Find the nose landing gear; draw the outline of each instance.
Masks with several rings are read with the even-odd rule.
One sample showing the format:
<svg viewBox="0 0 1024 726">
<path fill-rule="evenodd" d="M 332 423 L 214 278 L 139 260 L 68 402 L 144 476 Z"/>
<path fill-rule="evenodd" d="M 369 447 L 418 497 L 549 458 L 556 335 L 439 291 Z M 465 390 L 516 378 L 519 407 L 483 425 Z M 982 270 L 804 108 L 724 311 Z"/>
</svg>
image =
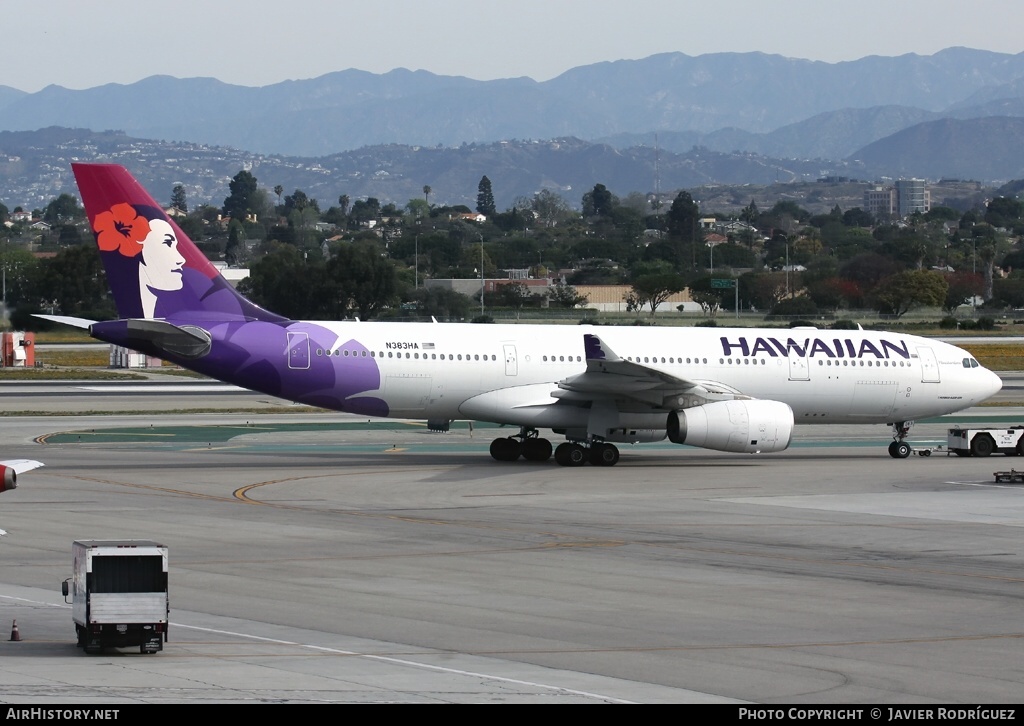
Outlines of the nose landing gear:
<svg viewBox="0 0 1024 726">
<path fill-rule="evenodd" d="M 903 459 L 909 457 L 912 452 L 911 446 L 905 441 L 910 429 L 914 423 L 912 420 L 905 422 L 898 422 L 892 423 L 894 441 L 889 444 L 888 449 L 889 455 L 893 458 Z"/>
</svg>

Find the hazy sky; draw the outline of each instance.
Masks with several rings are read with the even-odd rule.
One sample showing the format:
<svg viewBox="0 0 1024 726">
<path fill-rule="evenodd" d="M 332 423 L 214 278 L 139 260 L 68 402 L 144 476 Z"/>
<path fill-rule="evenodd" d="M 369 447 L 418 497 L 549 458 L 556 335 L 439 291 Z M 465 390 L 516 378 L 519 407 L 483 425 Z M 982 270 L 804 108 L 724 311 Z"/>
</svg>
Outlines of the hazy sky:
<svg viewBox="0 0 1024 726">
<path fill-rule="evenodd" d="M 0 44 L 0 84 L 32 93 L 52 83 L 77 90 L 109 83 L 131 83 L 158 73 L 180 77 L 213 77 L 232 84 L 260 86 L 352 68 L 380 74 L 399 67 L 484 80 L 526 76 L 542 82 L 576 66 L 676 51 L 690 55 L 755 51 L 828 62 L 852 60 L 871 55 L 931 54 L 946 47 L 959 46 L 1016 54 L 1024 51 L 1024 1 L 1014 0 L 720 0 L 713 1 L 657 0 L 635 3 L 624 0 L 385 0 L 379 1 L 227 0 L 3 0 L 4 36 Z"/>
</svg>

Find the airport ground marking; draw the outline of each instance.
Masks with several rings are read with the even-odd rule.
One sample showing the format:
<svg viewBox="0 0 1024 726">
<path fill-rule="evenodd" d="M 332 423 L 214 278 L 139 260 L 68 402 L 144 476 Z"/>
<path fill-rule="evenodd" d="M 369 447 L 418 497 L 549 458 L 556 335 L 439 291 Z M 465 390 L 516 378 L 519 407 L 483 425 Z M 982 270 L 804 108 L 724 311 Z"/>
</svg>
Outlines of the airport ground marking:
<svg viewBox="0 0 1024 726">
<path fill-rule="evenodd" d="M 587 697 L 622 704 L 630 704 L 634 702 L 599 694 L 537 682 L 510 678 L 476 671 L 472 671 L 425 663 L 402 658 L 364 653 L 349 650 L 261 636 L 238 632 L 173 623 L 175 627 L 252 640 L 277 645 L 300 648 L 327 654 L 355 657 L 441 673 L 485 679 L 492 681 Z M 450 655 L 447 653 L 438 653 L 426 652 L 422 655 Z"/>
</svg>

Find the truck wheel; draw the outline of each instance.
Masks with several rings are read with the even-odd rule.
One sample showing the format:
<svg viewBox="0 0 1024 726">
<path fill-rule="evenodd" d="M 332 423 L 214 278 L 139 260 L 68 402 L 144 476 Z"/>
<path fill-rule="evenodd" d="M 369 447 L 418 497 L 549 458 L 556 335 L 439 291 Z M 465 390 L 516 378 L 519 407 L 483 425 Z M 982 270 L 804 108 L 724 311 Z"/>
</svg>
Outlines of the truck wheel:
<svg viewBox="0 0 1024 726">
<path fill-rule="evenodd" d="M 973 456 L 982 457 L 986 457 L 991 455 L 995 449 L 994 440 L 986 434 L 980 434 L 973 439 L 971 446 L 971 451 Z"/>
</svg>

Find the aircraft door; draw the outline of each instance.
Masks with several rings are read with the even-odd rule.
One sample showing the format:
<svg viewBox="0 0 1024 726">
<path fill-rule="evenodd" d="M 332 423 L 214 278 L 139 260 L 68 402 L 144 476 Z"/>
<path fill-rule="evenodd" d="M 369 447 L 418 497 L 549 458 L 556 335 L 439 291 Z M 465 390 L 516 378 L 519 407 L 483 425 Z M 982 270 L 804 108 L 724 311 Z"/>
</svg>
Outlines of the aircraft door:
<svg viewBox="0 0 1024 726">
<path fill-rule="evenodd" d="M 310 365 L 310 350 L 308 336 L 306 332 L 287 332 L 287 349 L 288 367 L 291 369 L 309 369 Z"/>
<path fill-rule="evenodd" d="M 939 370 L 937 364 L 937 360 L 933 350 L 927 347 L 919 347 L 917 350 L 920 363 L 921 363 L 922 382 L 940 382 Z"/>
<path fill-rule="evenodd" d="M 809 380 L 809 365 L 807 359 L 801 350 L 794 346 L 790 345 L 788 349 L 789 371 L 789 376 L 790 380 Z"/>
<path fill-rule="evenodd" d="M 515 345 L 509 344 L 504 345 L 505 369 L 506 376 L 515 376 L 518 374 L 517 355 Z"/>
</svg>

